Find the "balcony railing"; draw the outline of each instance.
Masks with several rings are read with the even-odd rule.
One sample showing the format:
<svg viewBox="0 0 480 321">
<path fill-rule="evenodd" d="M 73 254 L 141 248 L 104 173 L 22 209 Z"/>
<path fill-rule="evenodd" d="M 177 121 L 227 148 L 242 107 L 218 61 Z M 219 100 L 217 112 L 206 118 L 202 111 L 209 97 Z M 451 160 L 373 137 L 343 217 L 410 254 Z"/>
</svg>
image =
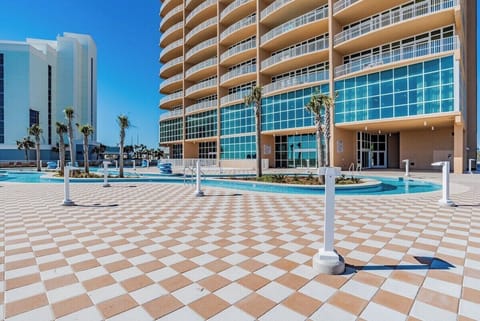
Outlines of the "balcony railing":
<svg viewBox="0 0 480 321">
<path fill-rule="evenodd" d="M 329 79 L 329 70 L 324 70 L 318 72 L 307 74 L 286 78 L 284 78 L 278 81 L 268 84 L 263 87 L 263 91 L 265 94 L 279 90 L 284 89 L 295 86 L 304 84 L 309 83 L 324 81 Z"/>
<path fill-rule="evenodd" d="M 160 8 L 159 14 L 160 13 L 164 10 L 164 9 L 169 3 L 169 2 L 173 0 L 165 0 L 162 4 Z"/>
<path fill-rule="evenodd" d="M 183 92 L 181 91 L 174 93 L 163 97 L 160 101 L 160 105 L 162 105 L 171 101 L 182 98 L 183 96 Z"/>
<path fill-rule="evenodd" d="M 160 54 L 160 58 L 162 58 L 165 54 L 174 49 L 178 47 L 183 45 L 183 39 L 179 39 L 171 43 L 164 48 L 162 50 Z"/>
<path fill-rule="evenodd" d="M 205 21 L 194 28 L 188 33 L 186 37 L 186 41 L 190 40 L 192 37 L 201 31 L 213 25 L 216 25 L 217 23 L 217 17 L 213 17 Z"/>
<path fill-rule="evenodd" d="M 229 14 L 237 8 L 242 5 L 253 0 L 235 0 L 235 1 L 229 4 L 220 14 L 221 20 L 223 20 L 223 18 Z"/>
<path fill-rule="evenodd" d="M 182 28 L 183 28 L 183 21 L 180 21 L 166 30 L 162 35 L 160 39 L 160 43 L 168 36 L 174 32 Z"/>
<path fill-rule="evenodd" d="M 301 16 L 286 22 L 271 30 L 261 37 L 262 44 L 267 42 L 275 37 L 279 35 L 306 24 L 323 19 L 328 18 L 328 6 L 323 6 L 307 13 Z"/>
<path fill-rule="evenodd" d="M 255 23 L 256 21 L 256 16 L 257 15 L 253 14 L 251 15 L 246 17 L 242 19 L 231 25 L 222 32 L 220 37 L 221 41 L 234 32 L 242 28 L 246 27 Z"/>
<path fill-rule="evenodd" d="M 234 93 L 228 95 L 221 98 L 221 105 L 224 105 L 234 101 L 240 100 L 244 100 L 245 97 L 251 93 L 251 89 L 249 88 L 245 90 L 244 90 Z"/>
<path fill-rule="evenodd" d="M 186 20 L 187 25 L 191 19 L 200 12 L 204 9 L 212 5 L 217 3 L 217 0 L 207 0 L 202 3 L 193 10 L 190 13 L 187 17 Z"/>
<path fill-rule="evenodd" d="M 182 110 L 183 109 L 177 109 L 167 112 L 164 113 L 160 115 L 160 120 L 163 120 L 171 118 L 175 118 L 183 115 Z"/>
<path fill-rule="evenodd" d="M 193 66 L 186 71 L 186 77 L 188 77 L 199 70 L 212 66 L 217 64 L 217 57 L 212 57 L 197 64 Z"/>
<path fill-rule="evenodd" d="M 276 0 L 263 10 L 262 10 L 261 14 L 261 18 L 262 20 L 276 10 L 287 3 L 292 2 L 294 1 L 292 0 Z"/>
<path fill-rule="evenodd" d="M 191 113 L 198 110 L 208 109 L 212 108 L 216 108 L 218 103 L 217 99 L 209 101 L 204 101 L 190 106 L 186 108 L 186 114 Z"/>
<path fill-rule="evenodd" d="M 336 2 L 335 1 L 333 8 L 333 10 L 334 14 L 338 12 L 355 3 L 356 2 L 360 1 L 358 0 L 340 0 Z"/>
<path fill-rule="evenodd" d="M 404 60 L 411 59 L 434 54 L 455 50 L 459 48 L 459 41 L 457 36 L 447 38 L 429 41 L 429 42 L 415 44 L 401 47 L 388 52 L 368 56 L 339 66 L 335 68 L 335 77 L 340 77 L 348 74 L 383 65 Z"/>
<path fill-rule="evenodd" d="M 171 67 L 172 67 L 178 64 L 183 63 L 183 57 L 178 57 L 174 59 L 169 61 L 162 66 L 160 70 L 160 74 Z"/>
<path fill-rule="evenodd" d="M 221 83 L 225 82 L 226 81 L 239 76 L 242 75 L 256 72 L 256 64 L 247 64 L 249 65 L 244 65 L 237 68 L 231 70 L 225 74 L 221 76 Z"/>
<path fill-rule="evenodd" d="M 222 61 L 236 54 L 252 49 L 256 47 L 256 38 L 253 38 L 249 40 L 238 45 L 232 47 L 225 52 L 221 55 L 221 61 Z"/>
<path fill-rule="evenodd" d="M 217 39 L 218 38 L 214 37 L 200 43 L 189 50 L 186 54 L 186 59 L 188 59 L 195 54 L 200 51 L 208 47 L 215 45 L 217 43 Z"/>
<path fill-rule="evenodd" d="M 326 38 L 321 38 L 311 43 L 307 43 L 297 47 L 293 47 L 279 53 L 264 60 L 261 65 L 263 69 L 270 66 L 285 60 L 311 53 L 327 49 L 329 45 L 329 37 L 324 37 Z"/>
<path fill-rule="evenodd" d="M 180 73 L 180 74 L 175 75 L 161 82 L 160 86 L 160 90 L 170 85 L 183 79 L 183 74 Z"/>
<path fill-rule="evenodd" d="M 186 95 L 189 95 L 199 90 L 206 88 L 213 87 L 217 85 L 217 77 L 213 77 L 215 78 L 208 79 L 200 82 L 186 89 Z"/>
<path fill-rule="evenodd" d="M 163 24 L 171 17 L 179 12 L 183 11 L 183 4 L 180 4 L 172 10 L 170 11 L 161 19 L 160 28 L 162 28 Z"/>
<path fill-rule="evenodd" d="M 337 45 L 348 40 L 358 37 L 373 31 L 390 25 L 436 12 L 445 9 L 452 8 L 457 4 L 457 0 L 438 0 L 433 4 L 429 1 L 419 2 L 407 7 L 402 7 L 397 10 L 386 13 L 366 21 L 362 22 L 355 26 L 341 32 L 335 35 L 335 45 Z"/>
</svg>

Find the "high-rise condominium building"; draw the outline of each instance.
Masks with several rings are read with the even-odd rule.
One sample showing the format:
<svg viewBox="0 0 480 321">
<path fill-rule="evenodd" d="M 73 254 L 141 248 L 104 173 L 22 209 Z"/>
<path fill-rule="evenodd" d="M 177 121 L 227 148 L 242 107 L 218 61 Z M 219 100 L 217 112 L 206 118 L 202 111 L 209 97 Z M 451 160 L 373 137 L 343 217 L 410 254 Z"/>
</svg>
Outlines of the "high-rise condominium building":
<svg viewBox="0 0 480 321">
<path fill-rule="evenodd" d="M 332 135 L 329 154 L 333 165 L 346 169 L 352 164 L 361 164 L 363 168 L 402 168 L 408 158 L 413 169 L 431 169 L 431 162 L 450 159 L 456 173 L 465 170 L 468 159 L 474 157 L 476 148 L 476 0 L 245 0 L 165 0 L 161 2 L 160 75 L 161 109 L 168 111 L 160 118 L 160 143 L 169 147 L 172 158 L 217 158 L 225 166 L 240 166 L 254 162 L 256 147 L 253 107 L 245 107 L 244 98 L 254 86 L 263 86 L 261 125 L 261 157 L 267 159 L 270 167 L 313 166 L 317 159 L 313 116 L 305 108 L 313 93 L 321 93 L 336 97 L 332 120 Z"/>
<path fill-rule="evenodd" d="M 91 124 L 96 130 L 97 122 L 97 59 L 96 46 L 92 38 L 88 35 L 65 33 L 54 40 L 28 39 L 24 42 L 8 41 L 0 41 L 0 160 L 19 160 L 24 159 L 24 152 L 17 149 L 16 141 L 20 141 L 27 136 L 27 128 L 34 124 L 39 124 L 43 131 L 41 139 L 41 159 L 57 159 L 57 155 L 51 155 L 52 146 L 57 145 L 56 122 L 66 122 L 63 110 L 67 107 L 72 107 L 74 111 L 74 123 L 85 124 Z M 74 138 L 81 144 L 80 134 L 74 129 Z M 96 138 L 95 131 L 91 139 L 95 142 Z"/>
</svg>

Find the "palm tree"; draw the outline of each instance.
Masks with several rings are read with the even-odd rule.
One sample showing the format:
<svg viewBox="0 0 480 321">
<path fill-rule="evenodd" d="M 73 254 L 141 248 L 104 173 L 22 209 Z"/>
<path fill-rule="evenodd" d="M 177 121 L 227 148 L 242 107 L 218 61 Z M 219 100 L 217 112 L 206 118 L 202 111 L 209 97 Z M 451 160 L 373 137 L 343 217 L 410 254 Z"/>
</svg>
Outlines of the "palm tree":
<svg viewBox="0 0 480 321">
<path fill-rule="evenodd" d="M 334 105 L 335 99 L 338 95 L 339 94 L 335 94 L 335 97 L 333 98 L 327 95 L 320 95 L 320 99 L 321 103 L 324 107 L 325 111 L 324 133 L 325 141 L 325 148 L 326 152 L 325 159 L 325 166 L 329 167 L 330 165 L 330 144 L 331 132 L 331 128 L 330 124 L 331 120 L 332 109 Z"/>
<path fill-rule="evenodd" d="M 74 116 L 74 111 L 73 107 L 68 107 L 64 109 L 64 111 L 65 117 L 68 122 L 67 123 L 67 127 L 69 143 L 70 156 L 70 160 L 73 167 L 75 163 L 75 150 L 73 134 L 73 127 L 72 123 Z"/>
<path fill-rule="evenodd" d="M 35 147 L 35 143 L 31 140 L 29 136 L 25 137 L 20 141 L 16 141 L 17 147 L 20 151 L 21 150 L 23 149 L 25 153 L 25 158 L 27 162 L 29 160 L 28 153 L 29 149 Z"/>
<path fill-rule="evenodd" d="M 120 128 L 120 144 L 119 171 L 119 175 L 122 179 L 124 177 L 123 168 L 123 164 L 124 160 L 123 158 L 124 148 L 124 144 L 126 129 L 128 129 L 131 125 L 127 116 L 125 115 L 118 115 L 117 118 L 117 122 Z"/>
<path fill-rule="evenodd" d="M 63 124 L 65 123 L 56 122 L 56 132 L 59 137 L 59 153 L 60 169 L 60 173 L 63 177 L 65 162 L 65 147 L 64 134 L 68 132 L 67 125 Z"/>
<path fill-rule="evenodd" d="M 34 124 L 29 128 L 28 129 L 28 134 L 33 136 L 35 139 L 36 157 L 36 161 L 37 171 L 41 171 L 40 156 L 40 137 L 43 131 L 39 125 L 38 124 Z"/>
<path fill-rule="evenodd" d="M 311 96 L 310 100 L 305 107 L 306 109 L 314 115 L 314 123 L 316 131 L 317 163 L 318 168 L 322 167 L 324 163 L 323 160 L 322 143 L 321 138 L 323 133 L 322 124 L 322 105 L 320 96 L 315 93 Z M 324 179 L 324 175 L 319 175 L 319 183 L 323 183 Z"/>
<path fill-rule="evenodd" d="M 81 125 L 77 124 L 77 127 L 79 131 L 83 136 L 83 149 L 84 163 L 85 173 L 89 174 L 88 146 L 89 148 L 88 141 L 88 137 L 94 132 L 94 128 L 89 124 Z"/>
<path fill-rule="evenodd" d="M 262 110 L 261 112 L 262 89 L 264 89 L 260 86 L 256 86 L 252 88 L 251 93 L 244 98 L 245 105 L 249 106 L 253 104 L 254 108 L 256 129 L 256 158 L 257 162 L 256 167 L 256 175 L 259 179 L 262 175 L 262 169 L 261 146 L 261 116 Z"/>
</svg>

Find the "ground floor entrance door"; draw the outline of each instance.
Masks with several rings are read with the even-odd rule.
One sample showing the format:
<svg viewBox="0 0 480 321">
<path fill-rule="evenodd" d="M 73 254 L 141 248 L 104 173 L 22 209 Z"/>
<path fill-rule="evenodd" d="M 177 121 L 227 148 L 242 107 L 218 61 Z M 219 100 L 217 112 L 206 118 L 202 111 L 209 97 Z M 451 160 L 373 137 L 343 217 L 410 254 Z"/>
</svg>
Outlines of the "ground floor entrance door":
<svg viewBox="0 0 480 321">
<path fill-rule="evenodd" d="M 361 166 L 361 168 L 387 168 L 387 151 L 386 134 L 373 134 L 358 132 L 357 135 L 357 164 Z"/>
</svg>

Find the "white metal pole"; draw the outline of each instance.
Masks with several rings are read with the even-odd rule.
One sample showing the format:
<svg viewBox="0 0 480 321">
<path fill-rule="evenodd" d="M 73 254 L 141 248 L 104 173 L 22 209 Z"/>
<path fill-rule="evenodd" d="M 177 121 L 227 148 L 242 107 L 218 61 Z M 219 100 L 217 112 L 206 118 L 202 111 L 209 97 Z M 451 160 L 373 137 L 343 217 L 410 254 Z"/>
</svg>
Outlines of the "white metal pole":
<svg viewBox="0 0 480 321">
<path fill-rule="evenodd" d="M 433 163 L 432 162 L 432 166 L 442 166 L 442 197 L 439 201 L 438 203 L 443 206 L 451 206 L 453 207 L 457 205 L 453 202 L 453 201 L 449 199 L 449 180 L 450 166 L 450 162 L 448 161 L 442 161 Z"/>
<path fill-rule="evenodd" d="M 469 160 L 469 173 L 472 174 L 473 174 L 472 169 L 472 162 L 474 162 L 477 160 L 472 158 L 470 159 Z"/>
<path fill-rule="evenodd" d="M 103 187 L 110 187 L 110 184 L 108 182 L 108 165 L 111 163 L 109 162 L 105 161 L 103 162 L 104 170 L 104 182 Z"/>
<path fill-rule="evenodd" d="M 204 196 L 203 190 L 202 192 L 201 189 L 201 178 L 200 163 L 201 162 L 197 161 L 196 166 L 196 188 L 195 195 L 198 197 L 200 197 Z"/>
<path fill-rule="evenodd" d="M 71 167 L 69 166 L 65 166 L 64 169 L 64 197 L 63 204 L 61 205 L 68 206 L 72 206 L 76 204 L 70 199 L 69 180 L 69 174 Z"/>
<path fill-rule="evenodd" d="M 408 177 L 410 176 L 409 169 L 410 163 L 409 159 L 404 160 L 402 161 L 405 162 L 405 176 Z"/>
</svg>

